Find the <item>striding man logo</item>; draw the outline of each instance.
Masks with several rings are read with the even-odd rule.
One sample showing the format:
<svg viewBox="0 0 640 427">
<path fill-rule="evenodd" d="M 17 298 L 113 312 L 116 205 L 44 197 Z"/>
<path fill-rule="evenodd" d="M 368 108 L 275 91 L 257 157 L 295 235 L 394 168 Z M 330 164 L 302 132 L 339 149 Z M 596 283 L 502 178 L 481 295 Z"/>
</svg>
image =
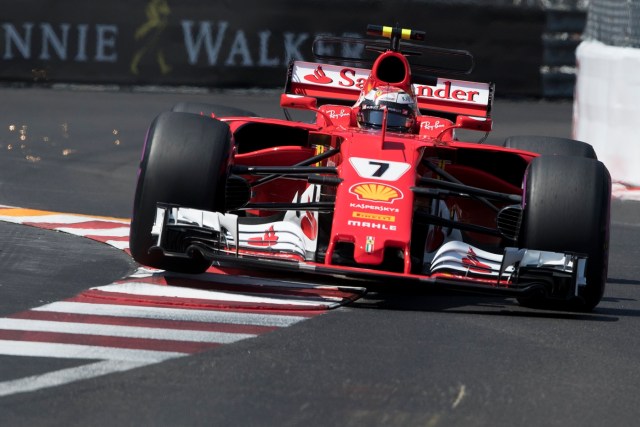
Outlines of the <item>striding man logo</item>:
<svg viewBox="0 0 640 427">
<path fill-rule="evenodd" d="M 146 56 L 153 56 L 157 64 L 161 74 L 165 75 L 171 71 L 171 66 L 167 63 L 160 40 L 162 34 L 166 29 L 171 11 L 167 0 L 150 0 L 146 7 L 146 13 L 147 21 L 136 29 L 134 36 L 135 40 L 143 45 L 136 52 L 132 60 L 130 68 L 132 74 L 139 75 L 139 65 Z"/>
</svg>

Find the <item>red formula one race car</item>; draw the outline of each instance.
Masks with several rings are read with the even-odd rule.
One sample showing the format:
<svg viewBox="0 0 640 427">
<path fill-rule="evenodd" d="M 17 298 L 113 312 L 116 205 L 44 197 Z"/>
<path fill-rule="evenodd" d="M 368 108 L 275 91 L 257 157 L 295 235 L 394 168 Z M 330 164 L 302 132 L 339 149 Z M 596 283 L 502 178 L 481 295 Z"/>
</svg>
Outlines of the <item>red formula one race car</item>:
<svg viewBox="0 0 640 427">
<path fill-rule="evenodd" d="M 607 276 L 611 180 L 608 172 L 587 143 L 552 137 L 509 137 L 501 147 L 460 141 L 460 133 L 483 136 L 490 131 L 494 85 L 445 77 L 470 72 L 474 59 L 468 52 L 424 46 L 424 33 L 394 27 L 368 26 L 368 38 L 318 38 L 313 49 L 320 63 L 295 62 L 290 65 L 285 92 L 280 101 L 288 120 L 253 117 L 249 112 L 206 105 L 182 104 L 156 118 L 148 131 L 135 197 L 130 239 L 131 255 L 142 264 L 175 272 L 202 273 L 212 265 L 246 272 L 269 271 L 306 274 L 387 286 L 395 286 L 405 282 L 516 297 L 521 304 L 534 307 L 590 310 L 601 301 Z M 287 109 L 305 109 L 312 120 L 292 121 Z M 319 55 L 319 52 L 355 52 L 359 55 Z"/>
</svg>

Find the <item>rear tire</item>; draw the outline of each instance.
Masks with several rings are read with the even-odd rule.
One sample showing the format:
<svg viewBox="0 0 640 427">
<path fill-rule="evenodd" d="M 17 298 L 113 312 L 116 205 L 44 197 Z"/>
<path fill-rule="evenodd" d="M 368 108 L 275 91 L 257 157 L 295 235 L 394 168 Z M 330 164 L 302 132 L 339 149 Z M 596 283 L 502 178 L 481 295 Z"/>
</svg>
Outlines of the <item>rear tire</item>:
<svg viewBox="0 0 640 427">
<path fill-rule="evenodd" d="M 611 178 L 605 166 L 597 160 L 581 157 L 559 156 L 540 156 L 532 160 L 525 175 L 525 186 L 523 220 L 520 236 L 520 247 L 546 251 L 579 253 L 588 255 L 586 274 L 586 286 L 580 290 L 580 298 L 576 300 L 556 302 L 539 295 L 517 299 L 522 305 L 539 308 L 553 308 L 583 311 L 590 311 L 599 303 L 603 295 L 607 276 L 609 237 L 609 223 L 611 188 Z"/>
<path fill-rule="evenodd" d="M 220 121 L 192 114 L 167 112 L 160 115 L 154 120 L 148 131 L 138 176 L 130 233 L 130 248 L 133 258 L 141 264 L 165 270 L 188 273 L 202 273 L 209 267 L 210 263 L 202 259 L 172 258 L 155 253 L 151 254 L 149 250 L 154 244 L 151 233 L 156 213 L 156 206 L 158 202 L 170 203 L 192 208 L 214 211 L 223 211 L 225 188 L 231 148 L 231 136 L 229 126 Z"/>
<path fill-rule="evenodd" d="M 243 109 L 215 104 L 201 103 L 196 103 L 180 102 L 172 108 L 172 112 L 181 112 L 195 114 L 210 117 L 258 117 L 255 113 Z"/>
<path fill-rule="evenodd" d="M 504 147 L 533 152 L 542 155 L 559 155 L 581 157 L 597 159 L 596 153 L 591 145 L 584 142 L 566 138 L 543 136 L 511 136 L 506 139 L 503 144 Z"/>
</svg>

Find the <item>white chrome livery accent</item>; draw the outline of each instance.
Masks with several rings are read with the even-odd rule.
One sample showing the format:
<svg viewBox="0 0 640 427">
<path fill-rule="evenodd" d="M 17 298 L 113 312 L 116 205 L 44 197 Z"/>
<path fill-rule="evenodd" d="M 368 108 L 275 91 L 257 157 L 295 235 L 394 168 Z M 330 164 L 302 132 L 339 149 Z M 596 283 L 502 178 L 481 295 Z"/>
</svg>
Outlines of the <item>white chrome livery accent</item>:
<svg viewBox="0 0 640 427">
<path fill-rule="evenodd" d="M 516 270 L 520 268 L 528 268 L 552 270 L 571 274 L 576 273 L 576 289 L 587 284 L 584 275 L 586 263 L 586 258 L 578 257 L 574 254 L 569 254 L 518 248 L 505 248 L 503 254 L 497 254 L 485 251 L 460 241 L 448 241 L 436 253 L 431 264 L 430 270 L 431 274 L 441 271 L 455 271 L 466 276 L 470 274 L 496 278 L 500 280 L 509 280 Z"/>
</svg>

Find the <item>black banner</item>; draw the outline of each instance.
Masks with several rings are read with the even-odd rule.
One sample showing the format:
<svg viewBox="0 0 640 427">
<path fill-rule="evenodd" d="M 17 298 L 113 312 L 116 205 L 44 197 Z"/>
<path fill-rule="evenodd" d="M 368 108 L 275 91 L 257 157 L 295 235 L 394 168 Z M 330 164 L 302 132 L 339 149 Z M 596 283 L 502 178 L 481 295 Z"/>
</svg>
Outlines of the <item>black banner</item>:
<svg viewBox="0 0 640 427">
<path fill-rule="evenodd" d="M 18 81 L 172 85 L 189 85 L 215 87 L 278 87 L 284 84 L 287 63 L 292 59 L 312 61 L 311 44 L 317 34 L 363 36 L 367 24 L 399 25 L 426 32 L 426 43 L 435 46 L 470 50 L 475 56 L 475 70 L 468 80 L 491 81 L 497 83 L 497 93 L 505 95 L 540 95 L 540 67 L 542 59 L 542 35 L 545 17 L 542 10 L 510 7 L 485 7 L 469 5 L 431 4 L 421 0 L 368 1 L 304 0 L 246 0 L 202 2 L 195 0 L 131 0 L 127 2 L 102 2 L 38 0 L 0 0 L 5 17 L 0 19 L 0 79 Z"/>
</svg>

